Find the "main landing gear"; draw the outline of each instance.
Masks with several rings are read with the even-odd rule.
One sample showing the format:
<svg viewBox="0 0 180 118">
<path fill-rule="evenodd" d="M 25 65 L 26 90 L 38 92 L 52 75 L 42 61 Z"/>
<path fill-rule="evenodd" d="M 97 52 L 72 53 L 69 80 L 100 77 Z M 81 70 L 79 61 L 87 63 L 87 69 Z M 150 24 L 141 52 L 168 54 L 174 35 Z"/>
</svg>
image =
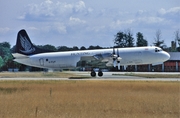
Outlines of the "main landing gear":
<svg viewBox="0 0 180 118">
<path fill-rule="evenodd" d="M 94 77 L 96 76 L 96 73 L 93 69 L 90 74 L 93 78 Z M 100 69 L 98 72 L 98 76 L 101 77 L 103 76 L 103 73 Z"/>
</svg>

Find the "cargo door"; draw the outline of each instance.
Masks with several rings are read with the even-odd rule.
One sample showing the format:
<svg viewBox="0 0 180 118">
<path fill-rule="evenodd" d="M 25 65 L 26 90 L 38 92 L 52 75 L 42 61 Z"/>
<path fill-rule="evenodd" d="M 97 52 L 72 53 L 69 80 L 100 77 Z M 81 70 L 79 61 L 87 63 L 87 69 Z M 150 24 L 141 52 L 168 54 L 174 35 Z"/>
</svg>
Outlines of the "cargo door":
<svg viewBox="0 0 180 118">
<path fill-rule="evenodd" d="M 40 59 L 39 60 L 40 66 L 44 66 L 44 59 L 42 58 Z"/>
</svg>

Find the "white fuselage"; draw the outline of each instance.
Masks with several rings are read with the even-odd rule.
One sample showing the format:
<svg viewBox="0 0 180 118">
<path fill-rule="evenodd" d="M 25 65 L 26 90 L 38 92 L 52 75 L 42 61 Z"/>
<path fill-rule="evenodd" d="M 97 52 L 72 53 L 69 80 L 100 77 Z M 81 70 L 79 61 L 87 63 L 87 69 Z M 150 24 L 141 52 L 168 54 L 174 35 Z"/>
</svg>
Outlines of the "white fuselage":
<svg viewBox="0 0 180 118">
<path fill-rule="evenodd" d="M 92 57 L 96 57 L 93 55 L 102 55 L 103 60 L 102 58 L 101 63 L 105 62 L 107 67 L 112 66 L 113 66 L 113 59 L 108 55 L 112 54 L 113 50 L 114 49 L 99 49 L 97 50 L 89 50 L 79 51 L 59 52 L 45 53 L 37 54 L 30 56 L 27 57 L 29 58 L 16 58 L 14 61 L 27 65 L 36 67 L 45 68 L 59 69 L 76 68 L 78 67 L 77 64 L 82 58 L 82 57 L 88 62 L 90 62 L 92 58 Z M 131 65 L 150 64 L 163 63 L 163 62 L 168 60 L 170 57 L 168 53 L 164 51 L 163 52 L 160 48 L 154 47 L 134 47 L 132 48 L 118 48 L 118 52 L 120 57 L 121 57 L 120 63 L 122 66 L 125 65 Z M 96 58 L 93 58 L 94 61 L 96 61 Z M 99 57 L 97 60 L 98 61 Z"/>
</svg>

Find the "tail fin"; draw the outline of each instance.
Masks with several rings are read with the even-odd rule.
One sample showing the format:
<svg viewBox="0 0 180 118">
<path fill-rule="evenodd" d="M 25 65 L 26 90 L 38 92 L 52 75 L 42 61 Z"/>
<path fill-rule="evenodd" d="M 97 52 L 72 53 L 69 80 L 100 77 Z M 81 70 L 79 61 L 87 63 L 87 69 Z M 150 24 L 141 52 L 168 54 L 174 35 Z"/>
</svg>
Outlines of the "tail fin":
<svg viewBox="0 0 180 118">
<path fill-rule="evenodd" d="M 33 45 L 28 35 L 24 29 L 23 29 L 19 31 L 17 36 L 16 49 L 16 53 L 21 53 L 19 54 L 28 55 L 26 56 L 30 55 L 42 53 L 47 52 L 52 52 L 52 51 L 41 49 Z"/>
</svg>

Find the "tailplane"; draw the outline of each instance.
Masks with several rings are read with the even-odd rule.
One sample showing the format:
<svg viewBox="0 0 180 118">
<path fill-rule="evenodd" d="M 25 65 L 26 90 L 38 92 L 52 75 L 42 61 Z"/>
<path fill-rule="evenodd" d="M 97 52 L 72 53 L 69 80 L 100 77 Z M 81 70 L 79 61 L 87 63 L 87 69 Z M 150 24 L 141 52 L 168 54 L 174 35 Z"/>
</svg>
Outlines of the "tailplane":
<svg viewBox="0 0 180 118">
<path fill-rule="evenodd" d="M 24 29 L 23 29 L 19 31 L 17 36 L 16 49 L 16 53 L 17 53 L 29 56 L 30 55 L 42 53 L 48 52 L 52 52 L 53 51 L 41 49 L 33 45 L 28 35 Z"/>
</svg>

